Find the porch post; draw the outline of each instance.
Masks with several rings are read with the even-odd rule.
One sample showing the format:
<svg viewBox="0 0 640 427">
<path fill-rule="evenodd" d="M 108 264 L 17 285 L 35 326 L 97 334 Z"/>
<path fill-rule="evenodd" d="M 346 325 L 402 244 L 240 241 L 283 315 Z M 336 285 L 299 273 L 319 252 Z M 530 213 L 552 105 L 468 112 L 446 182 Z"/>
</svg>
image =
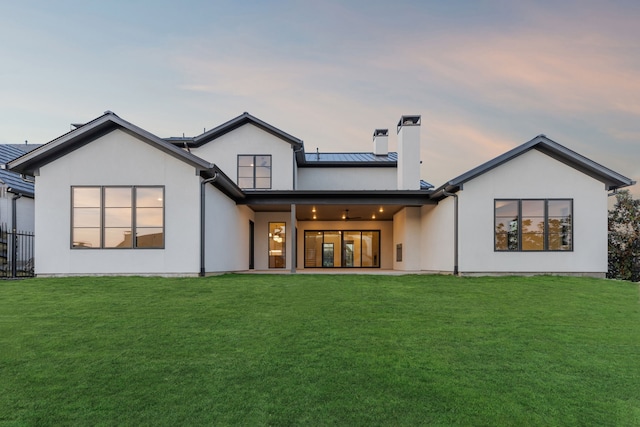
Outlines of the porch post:
<svg viewBox="0 0 640 427">
<path fill-rule="evenodd" d="M 291 273 L 296 273 L 297 249 L 296 216 L 296 205 L 291 203 L 291 229 L 289 233 L 292 237 L 291 238 L 291 261 L 290 259 L 291 265 Z"/>
</svg>

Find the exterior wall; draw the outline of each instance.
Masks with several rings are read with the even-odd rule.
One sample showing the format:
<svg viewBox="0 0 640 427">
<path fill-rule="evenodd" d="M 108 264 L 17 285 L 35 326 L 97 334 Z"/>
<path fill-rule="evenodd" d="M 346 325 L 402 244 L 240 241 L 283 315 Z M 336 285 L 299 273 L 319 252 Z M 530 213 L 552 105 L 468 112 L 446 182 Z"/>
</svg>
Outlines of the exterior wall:
<svg viewBox="0 0 640 427">
<path fill-rule="evenodd" d="M 298 169 L 298 175 L 297 190 L 397 190 L 396 168 L 389 167 L 369 168 L 371 167 L 333 168 L 304 167 Z"/>
<path fill-rule="evenodd" d="M 531 150 L 507 163 L 488 172 L 465 184 L 463 191 L 459 191 L 459 235 L 460 239 L 459 266 L 461 274 L 468 273 L 605 273 L 607 269 L 607 195 L 602 183 L 536 150 Z M 562 198 L 573 199 L 573 252 L 494 252 L 494 200 L 502 198 L 524 199 L 529 198 Z"/>
<path fill-rule="evenodd" d="M 397 189 L 402 190 L 420 190 L 420 126 L 412 125 L 404 125 L 399 129 L 398 136 L 398 150 Z"/>
<path fill-rule="evenodd" d="M 351 221 L 347 222 L 343 221 L 298 221 L 298 227 L 297 250 L 298 269 L 304 269 L 304 231 L 317 230 L 380 230 L 380 269 L 392 269 L 394 253 L 393 250 L 393 223 L 390 221 Z M 341 268 L 324 269 L 327 270 L 334 270 L 339 274 Z"/>
<path fill-rule="evenodd" d="M 406 207 L 394 215 L 393 224 L 393 266 L 394 270 L 413 271 L 420 270 L 421 249 L 421 212 L 419 207 Z M 396 258 L 396 249 L 398 244 L 402 244 L 402 261 L 398 262 Z"/>
<path fill-rule="evenodd" d="M 35 218 L 34 205 L 35 207 L 34 199 L 25 197 L 21 197 L 21 198 L 17 200 L 16 219 L 16 230 L 24 232 L 33 232 L 35 228 Z M 11 215 L 10 210 L 8 215 Z M 9 200 L 9 204 L 11 203 Z"/>
<path fill-rule="evenodd" d="M 193 275 L 199 273 L 199 179 L 193 167 L 119 130 L 116 130 L 42 167 L 36 180 L 37 196 L 35 206 L 36 234 L 36 275 L 122 274 Z M 165 185 L 165 249 L 71 249 L 71 185 Z"/>
<path fill-rule="evenodd" d="M 438 205 L 425 206 L 421 208 L 421 239 L 422 243 L 421 260 L 421 270 L 436 272 L 453 272 L 454 268 L 454 201 L 453 196 L 440 201 Z"/>
<path fill-rule="evenodd" d="M 20 197 L 16 203 L 16 229 L 21 232 L 34 232 L 34 199 L 26 197 Z M 8 229 L 13 229 L 12 218 L 12 200 L 15 195 L 6 191 L 6 185 L 2 184 L 0 186 L 0 225 L 6 225 Z"/>
<path fill-rule="evenodd" d="M 272 190 L 293 190 L 293 164 L 294 160 L 292 146 L 287 142 L 270 134 L 251 124 L 246 124 L 200 147 L 191 149 L 193 154 L 217 165 L 230 178 L 237 183 L 237 158 L 238 154 L 272 155 Z"/>
<path fill-rule="evenodd" d="M 205 205 L 205 214 L 206 218 L 205 227 L 205 272 L 245 271 L 249 269 L 249 221 L 254 219 L 254 212 L 246 206 L 239 206 L 232 200 L 208 183 L 205 187 L 206 200 Z M 193 244 L 200 244 L 199 240 Z"/>
</svg>

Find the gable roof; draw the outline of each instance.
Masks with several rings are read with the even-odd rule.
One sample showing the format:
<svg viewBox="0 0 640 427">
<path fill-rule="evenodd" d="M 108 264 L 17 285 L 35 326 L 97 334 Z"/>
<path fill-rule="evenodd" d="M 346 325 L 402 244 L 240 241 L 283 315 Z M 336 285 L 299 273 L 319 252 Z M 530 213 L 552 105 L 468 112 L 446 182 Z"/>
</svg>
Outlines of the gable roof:
<svg viewBox="0 0 640 427">
<path fill-rule="evenodd" d="M 103 115 L 53 140 L 48 143 L 13 160 L 8 163 L 9 169 L 24 174 L 33 175 L 38 168 L 51 162 L 114 130 L 119 129 L 151 145 L 172 156 L 193 166 L 199 171 L 212 169 L 213 164 L 187 152 L 140 128 L 122 119 L 111 111 L 106 111 Z"/>
<path fill-rule="evenodd" d="M 434 191 L 434 198 L 441 199 L 446 197 L 442 192 L 457 192 L 462 188 L 463 184 L 511 160 L 533 149 L 537 150 L 591 177 L 604 183 L 607 190 L 613 190 L 635 184 L 635 181 L 601 165 L 569 149 L 541 134 L 529 141 L 469 171 L 447 182 Z"/>
<path fill-rule="evenodd" d="M 22 178 L 22 176 L 18 173 L 4 169 L 0 169 L 0 181 L 4 183 L 8 188 L 10 192 L 22 194 L 29 197 L 33 197 L 34 193 L 34 185 L 32 181 L 28 181 Z M 0 164 L 5 164 L 14 159 L 23 155 L 25 152 L 14 146 L 14 144 L 0 144 Z"/>
<path fill-rule="evenodd" d="M 253 116 L 247 112 L 244 113 L 202 134 L 192 138 L 178 137 L 166 138 L 165 141 L 181 144 L 187 143 L 189 147 L 199 147 L 232 131 L 246 124 L 251 124 L 291 144 L 296 149 L 303 148 L 303 141 Z"/>
</svg>

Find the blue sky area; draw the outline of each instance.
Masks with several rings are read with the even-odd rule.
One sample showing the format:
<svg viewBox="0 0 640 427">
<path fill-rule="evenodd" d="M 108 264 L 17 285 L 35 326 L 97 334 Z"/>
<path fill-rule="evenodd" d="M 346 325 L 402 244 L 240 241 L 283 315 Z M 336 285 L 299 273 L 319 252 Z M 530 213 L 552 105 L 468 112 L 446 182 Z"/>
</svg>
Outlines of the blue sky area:
<svg viewBox="0 0 640 427">
<path fill-rule="evenodd" d="M 422 178 L 438 185 L 542 133 L 567 147 L 640 182 L 640 1 L 317 1 L 80 1 L 0 1 L 0 143 L 47 142 L 70 130 L 70 123 L 86 122 L 109 110 L 160 137 L 196 135 L 246 111 L 303 140 L 308 151 L 371 151 L 374 128 L 392 128 L 390 146 L 395 149 L 395 125 L 402 114 L 422 114 Z"/>
</svg>

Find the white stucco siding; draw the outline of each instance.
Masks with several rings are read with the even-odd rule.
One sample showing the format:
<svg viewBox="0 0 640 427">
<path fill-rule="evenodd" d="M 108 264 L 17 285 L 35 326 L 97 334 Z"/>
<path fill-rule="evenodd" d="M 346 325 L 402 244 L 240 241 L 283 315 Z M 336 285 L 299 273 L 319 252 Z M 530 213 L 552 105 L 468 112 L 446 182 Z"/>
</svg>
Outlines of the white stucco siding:
<svg viewBox="0 0 640 427">
<path fill-rule="evenodd" d="M 33 232 L 35 227 L 35 211 L 34 213 L 35 202 L 33 198 L 22 197 L 17 200 L 16 211 L 16 228 L 18 231 L 29 232 Z"/>
<path fill-rule="evenodd" d="M 532 150 L 464 184 L 464 190 L 459 192 L 460 271 L 471 273 L 511 272 L 516 273 L 603 273 L 607 271 L 607 194 L 602 183 L 536 150 Z M 494 252 L 494 199 L 530 199 L 563 198 L 573 199 L 573 251 L 561 252 Z"/>
<path fill-rule="evenodd" d="M 405 125 L 400 128 L 398 135 L 398 157 L 397 180 L 397 188 L 401 190 L 420 190 L 420 126 Z"/>
<path fill-rule="evenodd" d="M 237 183 L 238 154 L 255 155 L 272 155 L 272 177 L 271 190 L 293 190 L 293 150 L 291 144 L 262 130 L 251 124 L 246 124 L 224 135 L 197 148 L 192 148 L 191 153 L 217 165 L 232 180 Z"/>
<path fill-rule="evenodd" d="M 12 227 L 11 220 L 11 199 L 12 195 L 6 192 L 6 187 L 4 184 L 0 184 L 0 225 L 5 225 L 8 227 Z"/>
<path fill-rule="evenodd" d="M 35 206 L 36 228 L 36 273 L 40 275 L 89 274 L 148 274 L 169 275 L 198 274 L 199 267 L 199 178 L 196 174 L 195 168 L 122 131 L 116 130 L 40 168 L 40 173 L 36 180 L 37 196 Z M 165 187 L 164 203 L 165 249 L 71 249 L 71 187 L 85 185 L 105 186 L 114 185 L 156 185 Z"/>
<path fill-rule="evenodd" d="M 454 268 L 454 199 L 451 197 L 440 201 L 438 205 L 426 205 L 421 208 L 421 239 L 422 243 L 421 260 L 421 270 L 436 272 L 453 272 Z"/>
<path fill-rule="evenodd" d="M 34 232 L 34 199 L 22 196 L 16 200 L 16 229 L 20 232 Z M 9 229 L 13 229 L 12 206 L 12 200 L 16 195 L 6 191 L 7 186 L 3 184 L 0 184 L 0 225 L 5 226 Z"/>
<path fill-rule="evenodd" d="M 247 207 L 238 205 L 211 185 L 206 185 L 206 208 L 205 215 L 206 219 L 205 230 L 206 241 L 205 254 L 205 269 L 206 273 L 217 272 L 243 271 L 249 269 L 249 221 L 254 219 L 254 212 Z"/>
<path fill-rule="evenodd" d="M 418 271 L 421 267 L 421 252 L 422 248 L 421 237 L 421 212 L 419 207 L 405 207 L 393 216 L 393 242 L 394 260 L 393 267 L 396 270 L 411 271 Z M 396 257 L 397 245 L 402 244 L 402 261 L 398 262 Z"/>
<path fill-rule="evenodd" d="M 322 231 L 335 231 L 356 230 L 365 231 L 380 230 L 380 269 L 393 269 L 393 223 L 390 221 L 351 221 L 347 222 L 343 221 L 300 221 L 298 224 L 298 248 L 297 252 L 299 269 L 304 269 L 304 251 L 305 247 L 304 236 L 304 231 L 311 231 L 315 230 Z M 339 268 L 336 268 L 336 273 L 340 273 Z"/>
<path fill-rule="evenodd" d="M 396 190 L 397 186 L 396 173 L 397 169 L 389 167 L 346 167 L 334 168 L 305 167 L 298 169 L 298 175 L 297 190 Z"/>
</svg>

